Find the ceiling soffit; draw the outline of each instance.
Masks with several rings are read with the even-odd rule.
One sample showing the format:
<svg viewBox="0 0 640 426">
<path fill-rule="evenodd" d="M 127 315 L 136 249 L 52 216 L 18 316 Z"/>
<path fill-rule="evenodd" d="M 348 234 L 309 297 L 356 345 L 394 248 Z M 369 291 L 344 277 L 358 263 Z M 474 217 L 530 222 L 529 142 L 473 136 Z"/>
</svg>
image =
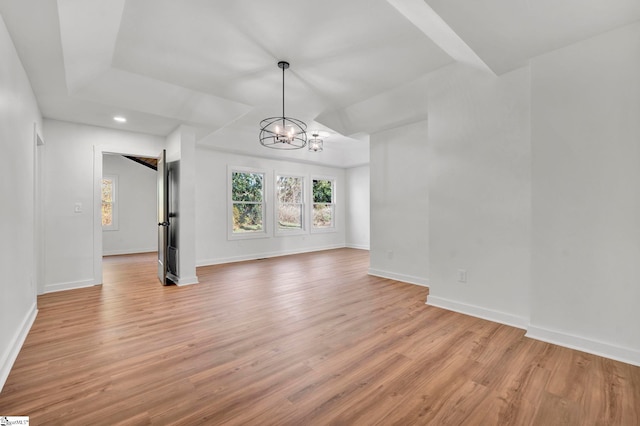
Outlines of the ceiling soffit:
<svg viewBox="0 0 640 426">
<path fill-rule="evenodd" d="M 306 120 L 312 128 L 331 132 L 330 144 L 338 151 L 351 152 L 362 144 L 352 134 L 372 131 L 426 115 L 425 76 L 455 63 L 498 75 L 520 67 L 533 57 L 640 19 L 639 0 L 479 0 L 326 0 L 322 2 L 291 0 L 256 1 L 242 0 L 127 0 L 59 0 L 53 3 L 36 0 L 0 0 L 0 9 L 45 117 L 166 136 L 181 123 L 198 129 L 202 144 L 223 149 L 229 136 L 234 138 L 234 151 L 255 153 L 258 124 L 261 118 L 281 113 L 281 75 L 275 64 L 284 59 L 292 64 L 286 75 L 286 102 L 288 115 Z M 130 121 L 123 125 L 113 124 L 111 117 L 116 114 L 126 114 Z"/>
</svg>

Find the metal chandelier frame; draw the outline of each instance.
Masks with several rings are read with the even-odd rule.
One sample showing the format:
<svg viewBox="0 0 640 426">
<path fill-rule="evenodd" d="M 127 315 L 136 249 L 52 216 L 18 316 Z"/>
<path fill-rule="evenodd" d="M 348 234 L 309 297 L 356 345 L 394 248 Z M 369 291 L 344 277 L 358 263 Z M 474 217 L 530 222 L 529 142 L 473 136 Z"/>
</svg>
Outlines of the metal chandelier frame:
<svg viewBox="0 0 640 426">
<path fill-rule="evenodd" d="M 279 61 L 277 65 L 282 69 L 282 116 L 278 117 L 270 117 L 262 120 L 260 123 L 261 128 L 259 138 L 262 145 L 268 148 L 284 150 L 291 150 L 304 148 L 307 144 L 307 135 L 306 130 L 307 126 L 303 121 L 285 116 L 285 70 L 289 68 L 290 64 L 285 61 Z"/>
</svg>

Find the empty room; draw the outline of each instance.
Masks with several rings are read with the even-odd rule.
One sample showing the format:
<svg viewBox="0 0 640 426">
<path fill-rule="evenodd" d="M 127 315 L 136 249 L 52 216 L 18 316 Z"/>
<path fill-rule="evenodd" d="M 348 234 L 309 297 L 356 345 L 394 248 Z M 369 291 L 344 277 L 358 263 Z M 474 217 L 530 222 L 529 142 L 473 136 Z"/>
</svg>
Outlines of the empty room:
<svg viewBox="0 0 640 426">
<path fill-rule="evenodd" d="M 108 424 L 312 425 L 640 425 L 640 0 L 606 0 L 535 2 L 520 0 L 347 0 L 340 1 L 0 0 L 0 194 L 3 204 L 0 226 L 0 419 L 3 424 L 93 425 Z"/>
</svg>

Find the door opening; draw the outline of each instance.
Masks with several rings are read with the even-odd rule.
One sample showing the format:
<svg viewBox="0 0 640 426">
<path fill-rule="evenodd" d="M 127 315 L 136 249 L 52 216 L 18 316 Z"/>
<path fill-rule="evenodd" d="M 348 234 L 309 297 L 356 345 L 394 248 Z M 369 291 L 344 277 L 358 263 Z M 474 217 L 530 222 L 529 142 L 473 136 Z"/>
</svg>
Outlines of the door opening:
<svg viewBox="0 0 640 426">
<path fill-rule="evenodd" d="M 96 225 L 95 264 L 95 284 L 103 284 L 103 278 L 109 279 L 112 274 L 103 277 L 103 263 L 108 260 L 111 270 L 115 264 L 124 263 L 127 256 L 137 256 L 141 259 L 155 259 L 158 250 L 157 227 L 157 206 L 158 202 L 157 179 L 157 166 L 158 158 L 147 154 L 98 151 L 96 157 L 96 203 Z M 120 260 L 114 262 L 114 256 L 123 256 Z M 153 257 L 145 256 L 152 253 Z"/>
</svg>

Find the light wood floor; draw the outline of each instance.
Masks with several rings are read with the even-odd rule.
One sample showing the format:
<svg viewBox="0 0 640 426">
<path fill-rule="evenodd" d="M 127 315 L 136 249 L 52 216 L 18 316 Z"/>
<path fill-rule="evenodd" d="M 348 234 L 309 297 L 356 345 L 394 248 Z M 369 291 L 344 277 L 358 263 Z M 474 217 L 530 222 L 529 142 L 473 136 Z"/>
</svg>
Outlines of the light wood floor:
<svg viewBox="0 0 640 426">
<path fill-rule="evenodd" d="M 161 287 L 156 279 L 153 255 L 106 257 L 103 286 L 43 295 L 38 300 L 40 312 L 0 396 L 0 415 L 29 415 L 32 425 L 164 424 L 259 425 L 403 425 L 419 424 L 520 425 L 640 425 L 640 368 L 525 338 L 524 331 L 424 305 L 428 289 L 367 275 L 368 251 L 344 249 L 202 268 L 197 271 L 202 284 L 184 287 Z"/>
</svg>

